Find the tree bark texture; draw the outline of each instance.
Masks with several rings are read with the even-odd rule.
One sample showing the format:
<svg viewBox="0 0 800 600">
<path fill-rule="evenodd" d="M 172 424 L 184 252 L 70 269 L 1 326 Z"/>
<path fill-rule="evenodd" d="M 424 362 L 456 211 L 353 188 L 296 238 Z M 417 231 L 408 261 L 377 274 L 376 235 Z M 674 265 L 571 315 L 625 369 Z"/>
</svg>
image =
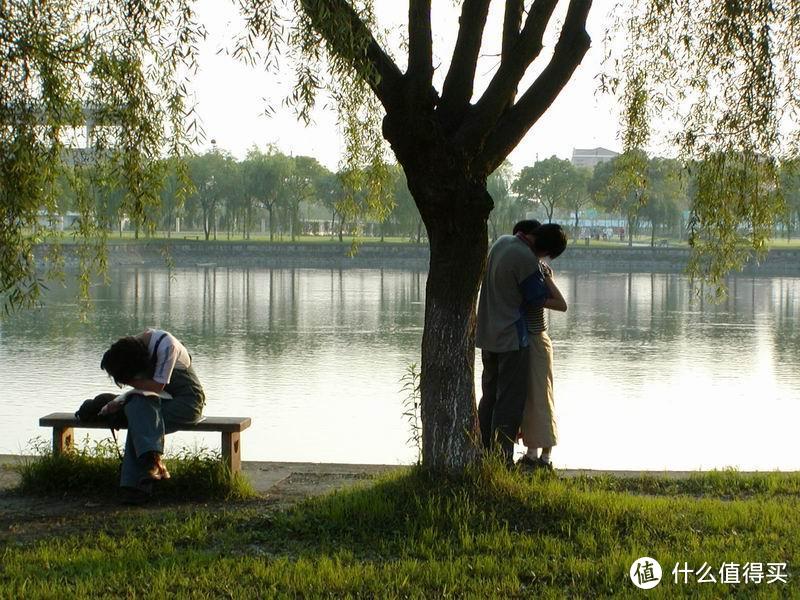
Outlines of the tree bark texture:
<svg viewBox="0 0 800 600">
<path fill-rule="evenodd" d="M 421 352 L 421 412 L 423 428 L 423 464 L 431 470 L 458 473 L 480 456 L 480 447 L 475 396 L 475 379 L 474 374 L 476 309 L 477 295 L 486 259 L 488 240 L 486 215 L 492 204 L 484 185 L 462 181 L 458 193 L 460 202 L 444 203 L 455 207 L 471 206 L 466 215 L 455 209 L 438 214 L 426 213 L 424 219 L 430 243 L 430 265 L 426 288 L 425 322 Z M 435 181 L 416 183 L 415 195 L 423 197 L 432 194 L 446 194 Z"/>
</svg>

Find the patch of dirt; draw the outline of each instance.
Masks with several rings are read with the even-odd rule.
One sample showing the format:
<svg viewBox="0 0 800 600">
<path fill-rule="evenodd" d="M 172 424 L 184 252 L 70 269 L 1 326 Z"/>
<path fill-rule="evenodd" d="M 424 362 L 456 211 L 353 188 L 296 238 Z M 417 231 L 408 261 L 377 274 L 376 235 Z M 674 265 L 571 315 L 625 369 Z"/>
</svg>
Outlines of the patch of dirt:
<svg viewBox="0 0 800 600">
<path fill-rule="evenodd" d="M 310 497 L 318 496 L 344 489 L 351 488 L 357 485 L 365 485 L 372 480 L 372 475 L 360 473 L 293 473 L 270 488 L 268 494 L 269 498 L 281 508 L 285 507 Z"/>
<path fill-rule="evenodd" d="M 361 473 L 291 473 L 272 486 L 258 498 L 243 502 L 211 502 L 159 500 L 157 494 L 152 501 L 142 506 L 128 506 L 120 504 L 116 496 L 71 496 L 65 497 L 24 495 L 13 491 L 0 492 L 0 547 L 10 544 L 29 543 L 45 538 L 105 530 L 118 517 L 137 512 L 156 514 L 163 511 L 203 508 L 235 509 L 239 507 L 257 511 L 282 510 L 307 498 L 359 485 L 367 485 L 372 475 Z"/>
</svg>

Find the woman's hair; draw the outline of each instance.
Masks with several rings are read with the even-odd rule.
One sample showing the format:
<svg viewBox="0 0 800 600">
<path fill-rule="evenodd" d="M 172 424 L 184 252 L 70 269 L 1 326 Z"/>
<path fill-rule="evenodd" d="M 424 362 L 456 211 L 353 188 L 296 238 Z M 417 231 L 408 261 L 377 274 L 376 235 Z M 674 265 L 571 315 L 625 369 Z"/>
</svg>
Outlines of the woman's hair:
<svg viewBox="0 0 800 600">
<path fill-rule="evenodd" d="M 126 384 L 137 377 L 151 372 L 152 368 L 149 352 L 143 341 L 135 337 L 127 336 L 116 341 L 104 354 L 101 361 L 100 368 L 106 371 L 114 380 L 118 384 Z"/>
<path fill-rule="evenodd" d="M 563 253 L 567 245 L 567 239 L 563 229 L 559 224 L 552 223 L 542 225 L 533 232 L 535 236 L 534 246 L 536 250 L 545 252 L 553 260 Z"/>
<path fill-rule="evenodd" d="M 563 253 L 567 245 L 567 239 L 562 227 L 560 225 L 552 223 L 542 224 L 535 220 L 525 220 L 517 222 L 512 230 L 514 234 L 520 232 L 526 235 L 535 235 L 534 246 L 535 250 L 543 252 L 553 260 Z"/>
</svg>

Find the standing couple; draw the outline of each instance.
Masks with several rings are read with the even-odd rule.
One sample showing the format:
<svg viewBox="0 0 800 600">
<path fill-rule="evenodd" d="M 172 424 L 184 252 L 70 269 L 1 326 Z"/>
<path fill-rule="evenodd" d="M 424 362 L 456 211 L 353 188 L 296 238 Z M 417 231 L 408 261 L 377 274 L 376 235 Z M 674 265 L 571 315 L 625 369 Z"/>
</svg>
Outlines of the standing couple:
<svg viewBox="0 0 800 600">
<path fill-rule="evenodd" d="M 566 237 L 560 224 L 541 224 L 534 220 L 526 220 L 515 224 L 512 235 L 500 236 L 490 249 L 480 295 L 477 321 L 476 344 L 483 351 L 482 397 L 478 407 L 481 436 L 484 448 L 498 448 L 509 466 L 513 465 L 514 444 L 520 432 L 528 453 L 519 462 L 522 467 L 552 469 L 549 453 L 558 440 L 553 408 L 552 346 L 546 328 L 544 308 L 566 312 L 568 306 L 553 279 L 552 269 L 540 259 L 558 257 L 566 248 Z"/>
</svg>

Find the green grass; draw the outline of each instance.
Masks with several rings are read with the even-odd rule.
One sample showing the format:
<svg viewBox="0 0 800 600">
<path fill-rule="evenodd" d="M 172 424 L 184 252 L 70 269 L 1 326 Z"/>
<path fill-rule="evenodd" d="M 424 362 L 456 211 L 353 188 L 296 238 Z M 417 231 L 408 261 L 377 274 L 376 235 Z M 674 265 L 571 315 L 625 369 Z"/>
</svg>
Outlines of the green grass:
<svg viewBox="0 0 800 600">
<path fill-rule="evenodd" d="M 14 467 L 20 477 L 20 483 L 16 492 L 23 494 L 67 496 L 112 496 L 118 493 L 120 461 L 114 441 L 108 439 L 90 441 L 89 436 L 72 451 L 54 455 L 46 441 L 39 440 L 32 443 L 33 455 Z M 197 500 L 224 499 L 241 500 L 251 498 L 257 494 L 241 473 L 232 473 L 217 453 L 204 449 L 184 449 L 164 458 L 172 479 L 158 483 L 158 498 L 166 500 Z"/>
<path fill-rule="evenodd" d="M 783 238 L 773 238 L 769 240 L 768 245 L 770 249 L 796 249 L 800 248 L 800 238 L 793 238 L 787 241 L 785 237 Z"/>
<path fill-rule="evenodd" d="M 276 511 L 262 505 L 227 505 L 221 510 L 193 506 L 162 511 L 136 509 L 103 519 L 84 531 L 5 545 L 0 576 L 0 597 L 39 598 L 125 596 L 219 598 L 223 597 L 512 598 L 697 597 L 797 597 L 800 591 L 792 576 L 800 545 L 800 514 L 797 494 L 800 476 L 772 474 L 754 477 L 728 472 L 681 480 L 590 478 L 567 479 L 511 473 L 486 464 L 461 480 L 434 478 L 415 468 L 379 478 L 371 484 L 302 502 L 289 510 Z M 789 562 L 790 584 L 673 584 L 671 571 L 676 561 L 699 568 L 705 561 L 719 569 L 723 562 Z M 660 586 L 647 592 L 636 589 L 627 577 L 632 560 L 645 555 L 658 559 L 665 571 Z"/>
</svg>

